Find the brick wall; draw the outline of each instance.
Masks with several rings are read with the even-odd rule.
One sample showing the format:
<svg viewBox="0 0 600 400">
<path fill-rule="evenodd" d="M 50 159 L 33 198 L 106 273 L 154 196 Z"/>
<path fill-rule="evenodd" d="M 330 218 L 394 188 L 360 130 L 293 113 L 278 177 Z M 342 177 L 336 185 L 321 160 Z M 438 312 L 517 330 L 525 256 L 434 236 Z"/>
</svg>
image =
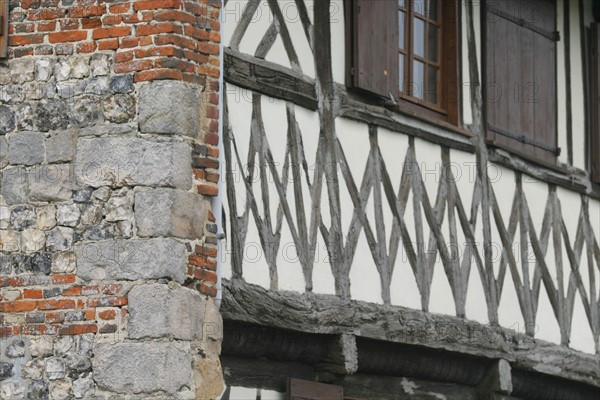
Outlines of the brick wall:
<svg viewBox="0 0 600 400">
<path fill-rule="evenodd" d="M 143 1 L 53 0 L 10 1 L 9 58 L 0 62 L 0 394 L 13 398 L 82 398 L 96 396 L 144 398 L 165 395 L 181 398 L 211 398 L 219 391 L 221 322 L 212 300 L 216 293 L 216 222 L 210 208 L 210 198 L 218 193 L 220 1 L 147 0 Z M 168 371 L 157 369 L 156 365 L 171 365 Z M 142 354 L 132 367 L 133 354 Z"/>
</svg>

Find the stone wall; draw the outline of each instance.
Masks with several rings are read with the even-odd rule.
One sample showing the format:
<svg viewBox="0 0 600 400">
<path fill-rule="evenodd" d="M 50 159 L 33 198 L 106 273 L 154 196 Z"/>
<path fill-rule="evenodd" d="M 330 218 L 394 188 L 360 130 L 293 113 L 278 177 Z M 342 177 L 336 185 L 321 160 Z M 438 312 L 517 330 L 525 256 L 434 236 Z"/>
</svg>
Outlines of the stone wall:
<svg viewBox="0 0 600 400">
<path fill-rule="evenodd" d="M 216 226 L 208 200 L 217 193 L 218 153 L 219 1 L 164 1 L 24 0 L 11 2 L 9 59 L 0 63 L 0 399 L 141 398 L 213 399 L 223 388 L 219 358 L 222 324 L 212 298 L 216 293 Z"/>
</svg>

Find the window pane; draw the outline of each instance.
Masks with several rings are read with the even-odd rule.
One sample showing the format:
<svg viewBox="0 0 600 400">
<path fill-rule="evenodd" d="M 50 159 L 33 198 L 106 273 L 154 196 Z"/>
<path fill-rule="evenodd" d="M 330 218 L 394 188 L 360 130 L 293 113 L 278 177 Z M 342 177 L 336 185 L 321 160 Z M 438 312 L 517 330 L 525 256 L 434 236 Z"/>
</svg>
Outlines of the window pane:
<svg viewBox="0 0 600 400">
<path fill-rule="evenodd" d="M 413 96 L 420 99 L 424 99 L 424 65 L 421 61 L 413 60 L 413 74 L 412 91 Z"/>
<path fill-rule="evenodd" d="M 400 92 L 404 92 L 404 70 L 405 58 L 403 54 L 399 54 L 399 86 Z"/>
<path fill-rule="evenodd" d="M 425 22 L 417 18 L 414 18 L 413 43 L 413 53 L 419 56 L 424 57 L 424 48 L 425 42 L 424 44 L 425 32 Z"/>
<path fill-rule="evenodd" d="M 413 12 L 416 14 L 425 15 L 425 0 L 414 0 L 413 3 Z"/>
<path fill-rule="evenodd" d="M 405 6 L 405 1 L 403 0 L 398 0 L 398 4 L 400 8 L 401 7 L 404 8 Z"/>
<path fill-rule="evenodd" d="M 401 49 L 405 49 L 405 22 L 406 14 L 400 10 L 399 15 L 399 48 Z"/>
<path fill-rule="evenodd" d="M 438 46 L 439 28 L 434 25 L 428 23 L 428 30 L 427 34 L 428 38 L 428 59 L 434 62 L 438 62 L 438 58 L 439 50 Z"/>
<path fill-rule="evenodd" d="M 439 17 L 439 1 L 441 0 L 427 0 L 427 16 L 428 18 L 437 22 Z"/>
<path fill-rule="evenodd" d="M 427 82 L 426 99 L 429 103 L 438 104 L 438 69 L 429 65 L 427 68 Z"/>
</svg>

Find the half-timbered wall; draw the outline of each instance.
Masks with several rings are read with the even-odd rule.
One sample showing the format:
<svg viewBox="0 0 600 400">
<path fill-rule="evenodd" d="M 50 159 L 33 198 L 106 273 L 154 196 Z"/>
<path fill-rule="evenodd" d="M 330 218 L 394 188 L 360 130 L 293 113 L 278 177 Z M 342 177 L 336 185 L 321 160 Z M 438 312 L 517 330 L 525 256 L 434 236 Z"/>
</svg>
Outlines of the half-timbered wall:
<svg viewBox="0 0 600 400">
<path fill-rule="evenodd" d="M 345 89 L 345 34 L 343 1 L 332 0 L 328 17 L 315 15 L 316 3 L 308 0 L 228 0 L 224 10 L 225 77 L 224 170 L 226 237 L 220 261 L 225 279 L 241 279 L 274 291 L 314 292 L 456 316 L 506 328 L 589 353 L 599 353 L 600 204 L 580 170 L 585 167 L 582 64 L 578 2 L 571 2 L 569 45 L 565 46 L 563 31 L 558 49 L 559 146 L 564 148 L 560 159 L 568 173 L 537 167 L 502 151 L 488 151 L 479 139 L 481 123 L 481 86 L 474 85 L 482 77 L 479 2 L 461 2 L 462 125 L 474 134 L 472 138 L 414 118 L 356 101 Z M 567 46 L 571 64 L 568 86 L 564 65 Z M 557 1 L 558 16 L 564 15 L 564 2 Z M 564 100 L 570 87 L 570 111 Z M 561 31 L 565 23 L 559 16 L 558 26 Z M 567 141 L 567 122 L 572 136 Z"/>
</svg>

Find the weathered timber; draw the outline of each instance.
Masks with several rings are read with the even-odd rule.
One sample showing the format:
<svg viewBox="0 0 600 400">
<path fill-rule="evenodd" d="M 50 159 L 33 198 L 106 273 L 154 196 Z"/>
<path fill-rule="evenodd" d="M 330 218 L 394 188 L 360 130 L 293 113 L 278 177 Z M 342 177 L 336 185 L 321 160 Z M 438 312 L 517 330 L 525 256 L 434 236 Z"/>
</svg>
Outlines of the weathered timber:
<svg viewBox="0 0 600 400">
<path fill-rule="evenodd" d="M 562 187 L 575 192 L 586 194 L 593 198 L 600 199 L 600 192 L 591 185 L 584 172 L 573 168 L 552 169 L 538 164 L 533 163 L 518 156 L 507 152 L 501 149 L 496 148 L 489 151 L 489 161 L 510 169 L 520 172 L 544 182 Z"/>
<path fill-rule="evenodd" d="M 302 294 L 282 291 L 271 291 L 239 280 L 231 281 L 224 280 L 221 312 L 224 318 L 278 328 L 321 334 L 354 334 L 360 337 L 428 347 L 491 359 L 505 359 L 515 366 L 593 385 L 600 386 L 600 374 L 598 356 L 578 352 L 564 347 L 525 337 L 511 330 L 483 325 L 472 321 L 393 306 L 384 307 L 376 304 L 343 299 L 333 295 Z"/>
<path fill-rule="evenodd" d="M 258 388 L 276 391 L 285 392 L 288 377 L 292 377 L 302 379 L 313 380 L 315 376 L 313 368 L 309 365 L 298 362 L 284 362 L 269 360 L 222 355 L 221 359 L 221 363 L 223 367 L 225 384 L 233 386 Z"/>
<path fill-rule="evenodd" d="M 416 137 L 441 145 L 468 152 L 474 152 L 474 147 L 469 138 L 463 134 L 459 133 L 455 133 L 445 129 L 437 129 L 433 128 L 429 130 L 409 125 L 401 121 L 399 114 L 383 107 L 371 106 L 359 101 L 353 99 L 339 87 L 341 95 L 341 104 L 337 116 L 346 118 L 389 129 L 397 132 Z"/>
<path fill-rule="evenodd" d="M 272 97 L 292 102 L 310 110 L 317 110 L 318 106 L 314 80 L 296 71 L 265 60 L 241 53 L 231 48 L 224 48 L 224 75 L 227 82 Z"/>
</svg>

